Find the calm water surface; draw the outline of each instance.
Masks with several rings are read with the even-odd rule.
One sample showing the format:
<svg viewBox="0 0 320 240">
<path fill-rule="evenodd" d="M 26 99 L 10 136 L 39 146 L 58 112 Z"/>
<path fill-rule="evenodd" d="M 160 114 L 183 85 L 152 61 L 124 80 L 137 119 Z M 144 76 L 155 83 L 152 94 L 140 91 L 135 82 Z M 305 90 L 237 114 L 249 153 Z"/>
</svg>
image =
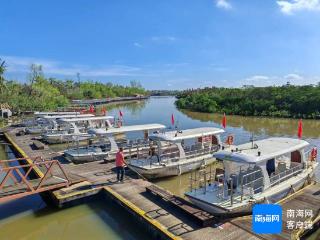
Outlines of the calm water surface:
<svg viewBox="0 0 320 240">
<path fill-rule="evenodd" d="M 147 235 L 143 234 L 141 230 L 127 219 L 125 213 L 109 206 L 101 200 L 81 205 L 61 211 L 46 206 L 39 196 L 34 196 L 26 199 L 9 203 L 5 205 L 0 205 L 0 239 L 16 240 L 17 239 L 35 240 L 46 239 L 57 239 L 61 240 L 72 239 L 148 239 Z M 175 99 L 172 97 L 155 97 L 145 101 L 107 106 L 108 115 L 118 116 L 119 110 L 123 111 L 125 124 L 161 123 L 170 127 L 171 115 L 173 113 L 180 129 L 209 126 L 220 127 L 222 115 L 216 114 L 198 113 L 187 111 L 179 111 L 175 108 L 174 103 Z M 223 135 L 223 139 L 230 133 L 235 134 L 235 143 L 238 144 L 248 141 L 253 134 L 256 140 L 270 136 L 286 136 L 295 137 L 297 130 L 297 120 L 285 119 L 278 119 L 232 116 L 228 116 L 226 133 Z M 189 175 L 186 174 L 181 176 L 167 179 L 157 180 L 157 184 L 173 192 L 182 196 L 189 184 L 188 179 Z M 317 144 L 320 133 L 320 121 L 316 120 L 303 120 L 304 138 Z M 4 157 L 4 147 L 0 144 L 0 156 L 2 160 Z M 57 145 L 54 149 L 59 150 L 65 148 L 65 145 Z M 318 172 L 318 180 L 320 175 Z"/>
</svg>

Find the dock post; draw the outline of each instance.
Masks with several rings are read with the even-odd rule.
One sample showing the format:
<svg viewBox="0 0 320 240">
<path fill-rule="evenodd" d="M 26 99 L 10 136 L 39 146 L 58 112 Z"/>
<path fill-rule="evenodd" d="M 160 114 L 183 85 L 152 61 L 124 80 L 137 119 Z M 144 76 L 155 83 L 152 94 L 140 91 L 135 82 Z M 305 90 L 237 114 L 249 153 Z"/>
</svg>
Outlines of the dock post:
<svg viewBox="0 0 320 240">
<path fill-rule="evenodd" d="M 207 180 L 207 174 L 205 169 L 204 171 L 204 193 L 206 194 Z"/>
<path fill-rule="evenodd" d="M 194 191 L 193 190 L 192 186 L 193 178 L 193 171 L 190 172 L 190 178 L 189 176 L 190 180 L 190 192 Z"/>
<path fill-rule="evenodd" d="M 243 196 L 244 192 L 243 183 L 243 175 L 240 181 L 241 181 L 241 204 L 243 201 Z"/>
<path fill-rule="evenodd" d="M 230 187 L 230 201 L 232 207 L 233 205 L 233 179 L 231 178 L 229 179 Z"/>
</svg>

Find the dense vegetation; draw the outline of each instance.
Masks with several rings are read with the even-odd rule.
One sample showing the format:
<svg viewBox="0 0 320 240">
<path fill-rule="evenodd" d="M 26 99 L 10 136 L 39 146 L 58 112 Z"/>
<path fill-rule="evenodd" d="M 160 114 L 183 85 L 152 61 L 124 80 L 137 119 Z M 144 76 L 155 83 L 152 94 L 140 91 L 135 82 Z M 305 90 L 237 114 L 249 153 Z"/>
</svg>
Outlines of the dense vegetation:
<svg viewBox="0 0 320 240">
<path fill-rule="evenodd" d="M 280 87 L 258 87 L 236 88 L 209 88 L 193 90 L 188 90 L 180 93 L 176 102 L 177 107 L 183 109 L 189 109 L 194 111 L 214 113 L 215 112 L 238 115 L 251 116 L 262 116 L 283 117 L 320 119 L 320 86 L 309 85 L 303 86 L 295 86 L 288 84 Z"/>
<path fill-rule="evenodd" d="M 113 97 L 131 96 L 137 94 L 145 94 L 145 91 L 138 81 L 131 81 L 131 86 L 122 86 L 109 83 L 104 84 L 99 82 L 87 81 L 61 80 L 53 78 L 45 78 L 41 65 L 32 65 L 30 71 L 27 83 L 21 83 L 17 81 L 5 79 L 4 75 L 6 68 L 5 62 L 0 60 L 0 103 L 7 103 L 12 107 L 14 111 L 39 110 L 46 110 L 55 109 L 58 107 L 63 107 L 68 105 L 71 99 L 87 99 Z"/>
<path fill-rule="evenodd" d="M 179 91 L 177 90 L 152 90 L 148 92 L 150 93 L 149 94 L 152 96 L 175 96 L 179 94 Z"/>
</svg>

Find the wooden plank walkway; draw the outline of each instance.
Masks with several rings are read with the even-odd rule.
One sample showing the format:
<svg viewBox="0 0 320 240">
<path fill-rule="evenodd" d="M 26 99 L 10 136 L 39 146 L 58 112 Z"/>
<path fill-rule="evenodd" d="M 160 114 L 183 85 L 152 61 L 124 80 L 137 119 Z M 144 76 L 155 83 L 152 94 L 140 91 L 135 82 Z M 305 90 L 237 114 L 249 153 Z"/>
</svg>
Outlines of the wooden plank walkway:
<svg viewBox="0 0 320 240">
<path fill-rule="evenodd" d="M 180 238 L 193 240 L 198 239 L 205 240 L 213 239 L 220 240 L 224 239 L 229 240 L 253 240 L 258 238 L 249 232 L 229 223 L 216 224 L 206 227 L 202 227 L 195 223 L 193 219 L 187 216 L 176 207 L 146 192 L 146 188 L 152 186 L 152 183 L 140 179 L 108 186 L 123 198 L 128 201 L 141 210 L 143 215 L 155 220 L 171 233 Z"/>
<path fill-rule="evenodd" d="M 278 202 L 282 207 L 283 212 L 282 219 L 283 223 L 282 230 L 282 234 L 270 235 L 259 235 L 259 238 L 267 240 L 271 240 L 276 239 L 280 240 L 293 239 L 303 232 L 298 229 L 294 229 L 290 230 L 287 226 L 287 221 L 293 220 L 305 222 L 303 221 L 309 220 L 313 221 L 320 213 L 320 183 L 309 185 L 284 199 Z M 247 231 L 251 231 L 252 227 L 252 216 L 237 218 L 230 221 L 233 224 Z M 296 218 L 288 218 L 287 214 L 287 210 L 294 210 L 295 212 L 298 210 L 311 210 L 313 214 L 313 218 L 306 218 L 302 217 Z"/>
<path fill-rule="evenodd" d="M 166 190 L 156 185 L 152 185 L 148 187 L 146 187 L 146 191 L 153 194 L 157 196 L 176 207 L 176 208 L 181 210 L 184 214 L 198 224 L 203 227 L 211 226 L 214 223 L 218 223 L 219 219 L 211 214 L 205 211 L 204 211 L 190 203 L 190 202 L 178 196 L 173 195 L 173 194 Z"/>
</svg>

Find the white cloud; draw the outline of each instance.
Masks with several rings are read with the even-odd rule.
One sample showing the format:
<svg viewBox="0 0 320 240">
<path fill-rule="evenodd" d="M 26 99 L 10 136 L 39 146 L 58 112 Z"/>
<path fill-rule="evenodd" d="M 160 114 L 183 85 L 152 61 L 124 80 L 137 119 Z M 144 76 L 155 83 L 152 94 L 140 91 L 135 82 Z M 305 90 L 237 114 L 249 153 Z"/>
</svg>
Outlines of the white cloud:
<svg viewBox="0 0 320 240">
<path fill-rule="evenodd" d="M 1 59 L 5 60 L 8 66 L 7 71 L 9 73 L 20 73 L 29 72 L 31 64 L 38 64 L 42 65 L 45 74 L 51 74 L 69 76 L 73 76 L 77 73 L 79 73 L 83 76 L 101 77 L 106 76 L 133 76 L 142 75 L 140 68 L 130 66 L 122 65 L 112 65 L 99 67 L 95 67 L 84 65 L 77 65 L 73 64 L 69 66 L 61 62 L 47 59 L 40 59 L 27 57 L 11 56 L 1 56 Z"/>
<path fill-rule="evenodd" d="M 320 10 L 320 0 L 278 0 L 277 3 L 279 5 L 281 12 L 283 12 L 285 14 L 291 14 L 298 11 L 305 10 L 313 11 Z"/>
<path fill-rule="evenodd" d="M 277 76 L 257 75 L 251 76 L 247 78 L 242 81 L 242 84 L 246 85 L 265 86 L 275 85 L 279 86 L 284 85 L 288 82 L 291 84 L 296 85 L 301 85 L 316 84 L 320 81 L 320 77 L 318 76 L 305 76 L 294 73 L 290 73 L 283 76 Z"/>
<path fill-rule="evenodd" d="M 138 43 L 139 42 L 135 42 L 132 44 L 136 47 L 141 48 L 143 47 L 142 44 Z"/>
<path fill-rule="evenodd" d="M 285 75 L 283 78 L 289 81 L 299 81 L 304 79 L 303 77 L 299 75 L 294 73 L 290 73 L 290 74 Z"/>
<path fill-rule="evenodd" d="M 232 8 L 232 6 L 228 0 L 216 0 L 216 5 L 218 8 L 222 8 L 228 10 Z"/>
<path fill-rule="evenodd" d="M 173 36 L 152 36 L 151 39 L 153 42 L 164 43 L 173 42 L 177 40 L 177 38 Z"/>
</svg>

